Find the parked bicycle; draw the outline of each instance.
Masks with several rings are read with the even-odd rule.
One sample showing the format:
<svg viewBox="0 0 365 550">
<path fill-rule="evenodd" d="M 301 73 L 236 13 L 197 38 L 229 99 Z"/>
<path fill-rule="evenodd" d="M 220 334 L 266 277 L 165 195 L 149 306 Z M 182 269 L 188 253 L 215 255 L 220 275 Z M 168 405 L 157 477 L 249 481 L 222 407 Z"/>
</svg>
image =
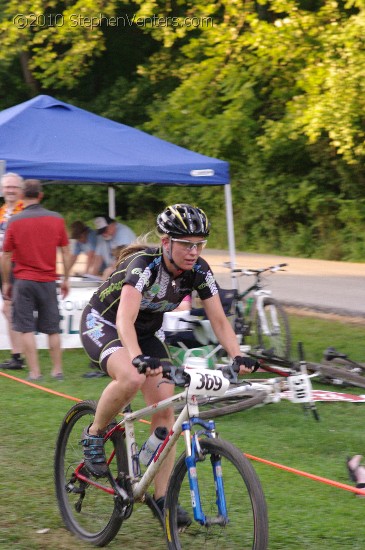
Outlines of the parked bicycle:
<svg viewBox="0 0 365 550">
<path fill-rule="evenodd" d="M 336 350 L 334 347 L 328 347 L 323 354 L 323 362 L 319 363 L 306 361 L 306 367 L 308 372 L 317 375 L 317 382 L 326 383 L 337 386 L 351 386 L 365 388 L 365 365 L 352 360 L 345 354 Z M 251 356 L 262 362 L 262 368 L 271 373 L 285 377 L 300 369 L 300 362 L 291 361 L 277 356 L 270 350 L 262 350 L 256 349 L 249 352 Z"/>
<path fill-rule="evenodd" d="M 238 289 L 234 290 L 234 302 L 235 330 L 236 334 L 242 336 L 242 343 L 245 343 L 247 338 L 250 337 L 253 344 L 261 349 L 271 349 L 277 357 L 289 359 L 291 348 L 291 338 L 288 317 L 283 307 L 276 299 L 271 296 L 271 291 L 265 288 L 263 275 L 269 273 L 275 273 L 282 270 L 288 264 L 283 263 L 260 269 L 245 269 L 237 268 L 231 269 L 231 273 L 232 277 L 239 278 L 243 276 L 255 276 L 254 283 L 242 292 Z M 230 263 L 225 266 L 230 268 Z"/>
<path fill-rule="evenodd" d="M 237 378 L 231 366 L 223 367 L 222 371 L 205 369 L 187 369 L 165 365 L 164 372 L 176 386 L 184 387 L 183 391 L 168 399 L 134 412 L 126 413 L 121 421 L 114 421 L 108 428 L 105 440 L 109 468 L 107 477 L 95 478 L 85 469 L 82 448 L 79 443 L 82 431 L 87 422 L 92 422 L 97 403 L 90 401 L 84 401 L 73 406 L 63 420 L 57 440 L 55 454 L 55 479 L 57 499 L 63 520 L 67 528 L 81 539 L 98 546 L 106 545 L 116 536 L 123 522 L 129 518 L 137 504 L 147 503 L 158 516 L 152 497 L 148 495 L 148 489 L 164 461 L 182 433 L 185 449 L 177 460 L 170 478 L 166 496 L 164 521 L 167 543 L 169 550 L 190 548 L 192 544 L 205 549 L 242 549 L 265 550 L 268 544 L 268 521 L 264 495 L 258 478 L 248 459 L 231 443 L 218 438 L 213 420 L 206 421 L 199 416 L 198 396 L 224 396 L 229 389 L 229 380 L 236 382 Z M 180 404 L 185 404 L 174 425 L 144 472 L 140 463 L 134 426 L 135 422 L 164 408 Z M 193 522 L 187 529 L 180 531 L 177 522 L 177 505 L 192 510 Z"/>
</svg>

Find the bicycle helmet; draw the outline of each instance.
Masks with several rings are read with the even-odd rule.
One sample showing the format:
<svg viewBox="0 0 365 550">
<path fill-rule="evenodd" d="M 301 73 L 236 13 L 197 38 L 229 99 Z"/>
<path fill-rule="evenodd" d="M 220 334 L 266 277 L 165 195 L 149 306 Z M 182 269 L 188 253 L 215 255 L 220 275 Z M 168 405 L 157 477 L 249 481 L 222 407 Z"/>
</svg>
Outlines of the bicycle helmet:
<svg viewBox="0 0 365 550">
<path fill-rule="evenodd" d="M 157 218 L 157 229 L 159 233 L 168 235 L 172 237 L 198 236 L 207 237 L 209 236 L 210 224 L 204 211 L 197 207 L 192 206 L 188 204 L 175 204 L 167 207 L 165 209 Z"/>
</svg>

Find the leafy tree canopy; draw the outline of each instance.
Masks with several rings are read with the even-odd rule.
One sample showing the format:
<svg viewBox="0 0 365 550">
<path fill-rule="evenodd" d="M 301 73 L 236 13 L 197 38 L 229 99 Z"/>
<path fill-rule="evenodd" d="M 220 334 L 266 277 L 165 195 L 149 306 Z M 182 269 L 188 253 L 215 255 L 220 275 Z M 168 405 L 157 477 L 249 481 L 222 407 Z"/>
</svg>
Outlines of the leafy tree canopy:
<svg viewBox="0 0 365 550">
<path fill-rule="evenodd" d="M 364 115 L 365 59 L 364 52 L 365 0 L 357 0 L 341 3 L 331 0 L 271 0 L 267 2 L 242 0 L 200 1 L 135 0 L 134 4 L 122 0 L 0 1 L 0 105 L 6 107 L 38 93 L 49 93 L 103 115 L 146 130 L 186 147 L 230 161 L 237 233 L 236 238 L 239 247 L 335 258 L 363 259 L 365 251 L 365 174 Z M 118 200 L 125 205 L 123 216 L 149 218 L 149 211 L 167 201 L 186 200 L 186 196 L 204 202 L 218 229 L 216 239 L 224 247 L 223 198 L 212 189 L 184 190 L 166 188 L 154 192 L 127 187 L 117 191 Z M 96 188 L 89 193 L 93 211 L 101 197 Z M 141 201 L 140 193 L 151 201 Z M 49 190 L 56 197 L 58 190 Z"/>
</svg>

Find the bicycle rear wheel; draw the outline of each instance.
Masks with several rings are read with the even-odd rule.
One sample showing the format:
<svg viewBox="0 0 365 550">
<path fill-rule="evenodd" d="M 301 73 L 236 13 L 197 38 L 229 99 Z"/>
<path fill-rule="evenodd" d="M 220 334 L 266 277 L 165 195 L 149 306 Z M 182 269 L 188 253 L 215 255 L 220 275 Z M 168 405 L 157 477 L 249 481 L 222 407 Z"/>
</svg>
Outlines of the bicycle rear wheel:
<svg viewBox="0 0 365 550">
<path fill-rule="evenodd" d="M 253 326 L 257 329 L 257 342 L 260 348 L 266 350 L 271 350 L 273 354 L 277 357 L 285 359 L 290 359 L 291 337 L 288 318 L 286 312 L 278 301 L 273 298 L 268 297 L 264 297 L 262 307 L 264 308 L 261 317 L 256 307 Z"/>
<path fill-rule="evenodd" d="M 330 383 L 337 386 L 340 385 L 348 385 L 363 388 L 365 388 L 365 377 L 362 375 L 355 372 L 352 366 L 346 368 L 342 365 L 337 366 L 320 364 L 308 362 L 306 363 L 308 372 L 313 373 L 318 373 L 320 377 L 317 381 L 324 383 Z"/>
<path fill-rule="evenodd" d="M 205 459 L 196 462 L 196 474 L 199 481 L 201 504 L 204 513 L 209 520 L 207 525 L 202 525 L 196 521 L 183 531 L 179 530 L 177 523 L 177 508 L 180 504 L 186 511 L 191 510 L 191 494 L 184 454 L 180 456 L 171 475 L 166 497 L 165 521 L 169 550 L 185 550 L 195 547 L 204 550 L 232 550 L 239 549 L 266 550 L 268 543 L 268 522 L 266 504 L 260 482 L 253 468 L 247 458 L 235 447 L 231 443 L 218 439 L 201 439 L 200 444 Z M 229 521 L 224 526 L 219 519 L 216 502 L 217 498 L 216 488 L 212 470 L 211 461 L 221 460 L 225 497 Z"/>
<path fill-rule="evenodd" d="M 265 392 L 261 391 L 249 392 L 245 395 L 237 395 L 233 394 L 226 397 L 218 398 L 204 398 L 198 399 L 199 407 L 199 417 L 203 419 L 212 419 L 247 410 L 256 406 L 263 405 L 267 396 Z"/>
<path fill-rule="evenodd" d="M 54 474 L 57 500 L 62 517 L 67 529 L 83 540 L 98 546 L 103 546 L 109 543 L 117 534 L 125 516 L 121 508 L 120 503 L 113 493 L 111 485 L 106 477 L 97 480 L 83 468 L 79 472 L 85 476 L 86 481 L 79 480 L 75 474 L 75 470 L 83 461 L 83 449 L 80 443 L 81 435 L 84 428 L 92 423 L 96 408 L 96 401 L 83 401 L 72 407 L 63 420 L 56 443 L 55 456 L 55 469 Z M 121 432 L 116 431 L 105 445 L 106 457 L 115 452 L 114 458 L 110 463 L 109 468 L 116 479 L 121 472 L 128 472 L 126 457 L 124 438 Z M 99 489 L 86 480 L 99 481 L 109 492 Z"/>
</svg>

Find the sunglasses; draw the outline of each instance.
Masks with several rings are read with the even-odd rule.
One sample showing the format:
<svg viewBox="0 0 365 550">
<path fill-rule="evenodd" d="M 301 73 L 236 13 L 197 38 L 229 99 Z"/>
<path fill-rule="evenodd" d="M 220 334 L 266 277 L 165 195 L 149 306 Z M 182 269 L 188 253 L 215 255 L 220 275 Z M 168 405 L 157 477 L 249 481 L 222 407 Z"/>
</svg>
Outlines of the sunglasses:
<svg viewBox="0 0 365 550">
<path fill-rule="evenodd" d="M 207 242 L 207 240 L 197 241 L 199 242 L 194 242 L 194 243 L 188 240 L 181 239 L 175 238 L 171 238 L 171 241 L 179 243 L 182 248 L 187 252 L 187 251 L 191 252 L 195 247 L 198 253 L 199 252 L 206 246 Z"/>
</svg>

